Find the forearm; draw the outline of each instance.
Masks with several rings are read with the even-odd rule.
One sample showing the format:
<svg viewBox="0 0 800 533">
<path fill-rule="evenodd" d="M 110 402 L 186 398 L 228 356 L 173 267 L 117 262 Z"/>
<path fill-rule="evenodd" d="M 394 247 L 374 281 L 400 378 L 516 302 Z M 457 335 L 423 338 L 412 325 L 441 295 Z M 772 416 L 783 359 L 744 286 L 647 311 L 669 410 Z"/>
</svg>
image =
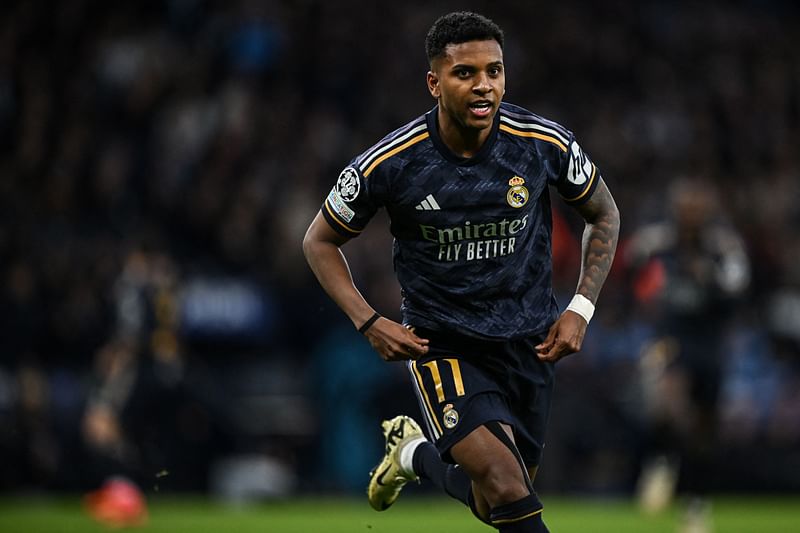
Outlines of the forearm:
<svg viewBox="0 0 800 533">
<path fill-rule="evenodd" d="M 580 209 L 586 221 L 582 239 L 582 259 L 580 276 L 576 292 L 589 299 L 592 303 L 596 303 L 602 287 L 610 271 L 613 262 L 618 240 L 620 224 L 619 212 L 607 188 L 602 184 L 585 207 Z"/>
<path fill-rule="evenodd" d="M 386 361 L 406 360 L 427 353 L 428 340 L 420 338 L 409 329 L 400 324 L 387 319 L 370 320 L 375 312 L 355 286 L 348 264 L 340 248 L 348 239 L 335 232 L 319 213 L 310 226 L 303 241 L 303 251 L 310 266 L 322 287 L 353 323 L 357 329 L 367 325 L 362 331 L 373 348 Z"/>
<path fill-rule="evenodd" d="M 305 239 L 303 247 L 305 256 L 312 270 L 320 284 L 333 301 L 337 304 L 353 323 L 355 327 L 359 327 L 369 319 L 375 311 L 366 301 L 355 285 L 345 257 L 337 245 L 330 242 Z"/>
</svg>

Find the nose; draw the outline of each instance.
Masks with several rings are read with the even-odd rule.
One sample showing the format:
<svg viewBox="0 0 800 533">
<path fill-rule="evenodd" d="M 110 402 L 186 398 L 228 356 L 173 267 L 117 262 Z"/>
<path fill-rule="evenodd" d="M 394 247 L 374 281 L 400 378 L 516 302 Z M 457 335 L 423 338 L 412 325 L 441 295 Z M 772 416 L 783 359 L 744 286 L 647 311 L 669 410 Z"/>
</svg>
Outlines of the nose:
<svg viewBox="0 0 800 533">
<path fill-rule="evenodd" d="M 489 78 L 486 73 L 479 73 L 475 80 L 475 84 L 473 88 L 473 92 L 477 94 L 484 95 L 492 90 L 492 86 Z"/>
</svg>

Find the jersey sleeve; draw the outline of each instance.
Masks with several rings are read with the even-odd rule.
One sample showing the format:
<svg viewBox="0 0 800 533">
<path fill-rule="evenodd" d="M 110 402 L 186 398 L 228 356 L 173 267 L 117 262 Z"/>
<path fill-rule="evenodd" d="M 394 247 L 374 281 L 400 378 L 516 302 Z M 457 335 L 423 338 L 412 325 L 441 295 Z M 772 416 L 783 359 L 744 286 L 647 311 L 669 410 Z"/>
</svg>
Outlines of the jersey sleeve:
<svg viewBox="0 0 800 533">
<path fill-rule="evenodd" d="M 341 235 L 350 238 L 356 237 L 361 233 L 381 205 L 377 200 L 376 187 L 379 177 L 373 174 L 368 181 L 353 163 L 340 173 L 336 182 L 321 207 L 321 211 L 328 224 Z"/>
<path fill-rule="evenodd" d="M 566 152 L 562 152 L 562 158 L 559 174 L 553 184 L 564 201 L 570 205 L 579 205 L 587 201 L 592 195 L 600 179 L 599 172 L 594 164 L 580 146 L 573 135 L 570 135 L 569 142 Z"/>
</svg>

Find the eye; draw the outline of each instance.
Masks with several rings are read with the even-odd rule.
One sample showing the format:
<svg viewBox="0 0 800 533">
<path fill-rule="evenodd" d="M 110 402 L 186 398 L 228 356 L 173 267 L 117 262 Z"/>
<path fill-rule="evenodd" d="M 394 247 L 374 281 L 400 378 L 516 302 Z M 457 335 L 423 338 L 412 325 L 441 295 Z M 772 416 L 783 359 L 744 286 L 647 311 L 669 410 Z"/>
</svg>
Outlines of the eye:
<svg viewBox="0 0 800 533">
<path fill-rule="evenodd" d="M 498 76 L 500 75 L 502 71 L 501 67 L 491 67 L 488 72 L 490 76 Z"/>
<path fill-rule="evenodd" d="M 468 78 L 470 75 L 470 71 L 469 71 L 465 69 L 461 69 L 456 72 L 456 74 L 459 78 L 464 79 Z"/>
</svg>

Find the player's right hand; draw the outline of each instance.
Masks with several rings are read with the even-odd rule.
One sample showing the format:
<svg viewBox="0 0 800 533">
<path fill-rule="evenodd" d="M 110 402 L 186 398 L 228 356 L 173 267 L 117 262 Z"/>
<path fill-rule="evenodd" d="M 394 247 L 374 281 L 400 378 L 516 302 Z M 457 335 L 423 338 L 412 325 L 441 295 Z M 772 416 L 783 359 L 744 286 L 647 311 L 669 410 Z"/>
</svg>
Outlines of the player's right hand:
<svg viewBox="0 0 800 533">
<path fill-rule="evenodd" d="M 382 316 L 364 333 L 373 348 L 385 361 L 397 361 L 415 359 L 427 353 L 429 340 L 418 337 L 414 332 L 400 324 Z"/>
</svg>

